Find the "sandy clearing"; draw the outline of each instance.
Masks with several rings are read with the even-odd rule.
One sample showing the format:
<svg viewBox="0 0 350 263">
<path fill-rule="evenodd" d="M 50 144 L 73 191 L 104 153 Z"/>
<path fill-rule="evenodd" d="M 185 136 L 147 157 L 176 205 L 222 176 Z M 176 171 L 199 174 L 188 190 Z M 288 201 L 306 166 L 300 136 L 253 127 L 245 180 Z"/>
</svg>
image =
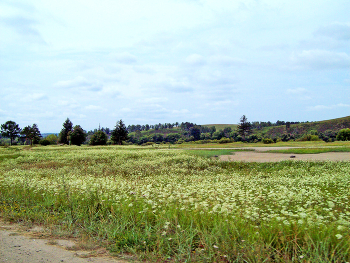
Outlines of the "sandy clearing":
<svg viewBox="0 0 350 263">
<path fill-rule="evenodd" d="M 311 161 L 350 161 L 350 152 L 333 152 L 314 154 L 294 154 L 276 153 L 272 153 L 260 152 L 265 150 L 258 151 L 236 152 L 232 155 L 223 155 L 219 157 L 220 160 L 225 161 L 232 161 L 255 162 L 275 162 L 287 160 L 291 160 L 298 161 L 296 160 Z M 271 150 L 274 150 L 269 147 L 265 147 Z M 275 148 L 281 149 L 281 147 L 277 147 Z M 296 156 L 292 159 L 291 156 Z M 260 148 L 265 148 L 264 146 Z"/>
<path fill-rule="evenodd" d="M 280 150 L 297 149 L 301 149 L 305 148 L 309 149 L 316 148 L 339 148 L 343 146 L 317 146 L 313 147 L 293 146 L 262 146 L 260 147 L 230 147 L 226 148 L 222 147 L 212 148 L 182 148 L 182 150 L 227 150 L 254 151 L 263 152 L 275 150 Z"/>
<path fill-rule="evenodd" d="M 0 220 L 0 263 L 39 263 L 48 262 L 57 263 L 61 262 L 74 263 L 85 263 L 89 262 L 100 263 L 125 263 L 129 261 L 115 259 L 107 256 L 95 257 L 89 256 L 90 251 L 70 251 L 65 249 L 65 248 L 74 246 L 74 242 L 69 240 L 54 240 L 55 245 L 49 245 L 49 239 L 39 239 L 34 237 L 37 233 L 42 231 L 42 229 L 37 227 L 30 230 L 24 230 L 19 226 L 15 224 L 9 224 Z"/>
</svg>

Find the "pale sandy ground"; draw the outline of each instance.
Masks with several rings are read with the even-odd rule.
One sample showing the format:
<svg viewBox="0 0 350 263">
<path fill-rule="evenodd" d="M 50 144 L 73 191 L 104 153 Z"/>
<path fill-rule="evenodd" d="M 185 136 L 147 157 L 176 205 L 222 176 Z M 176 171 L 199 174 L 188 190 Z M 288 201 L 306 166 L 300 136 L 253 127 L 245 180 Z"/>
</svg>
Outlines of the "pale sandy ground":
<svg viewBox="0 0 350 263">
<path fill-rule="evenodd" d="M 90 256 L 91 251 L 70 251 L 65 248 L 74 247 L 74 242 L 69 240 L 57 240 L 39 239 L 35 237 L 39 232 L 43 231 L 41 228 L 37 227 L 25 230 L 18 225 L 14 224 L 7 224 L 0 220 L 0 263 L 48 263 L 46 262 L 55 263 L 63 262 L 70 263 L 86 263 L 90 262 L 99 263 L 125 263 L 129 261 L 115 259 L 107 256 L 105 251 L 102 252 L 102 256 L 94 257 Z M 50 245 L 47 243 L 55 243 L 55 245 Z"/>
<path fill-rule="evenodd" d="M 306 160 L 313 161 L 350 161 L 350 152 L 333 152 L 314 154 L 296 154 L 274 153 L 270 153 L 258 152 L 261 151 L 265 151 L 262 149 L 254 151 L 240 152 L 236 152 L 232 155 L 223 155 L 218 158 L 223 161 L 231 161 L 254 162 L 275 162 L 287 160 L 295 160 L 293 161 L 301 160 L 308 161 Z M 292 159 L 291 156 L 296 156 Z M 264 146 L 259 148 L 265 148 Z M 268 150 L 274 150 L 269 148 Z"/>
</svg>

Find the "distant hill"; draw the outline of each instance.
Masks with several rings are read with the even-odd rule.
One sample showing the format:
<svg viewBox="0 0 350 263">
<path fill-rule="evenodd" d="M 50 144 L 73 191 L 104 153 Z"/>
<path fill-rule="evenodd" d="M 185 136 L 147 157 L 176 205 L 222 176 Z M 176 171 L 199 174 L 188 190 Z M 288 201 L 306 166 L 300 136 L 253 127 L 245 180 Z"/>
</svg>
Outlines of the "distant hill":
<svg viewBox="0 0 350 263">
<path fill-rule="evenodd" d="M 346 116 L 348 117 L 339 118 L 328 120 L 313 122 L 304 123 L 296 124 L 291 124 L 289 129 L 286 125 L 278 126 L 266 127 L 260 130 L 253 130 L 257 133 L 267 137 L 279 137 L 284 134 L 292 134 L 298 137 L 304 134 L 308 133 L 312 131 L 317 131 L 318 133 L 322 133 L 337 132 L 341 129 L 350 128 L 350 116 Z"/>
</svg>

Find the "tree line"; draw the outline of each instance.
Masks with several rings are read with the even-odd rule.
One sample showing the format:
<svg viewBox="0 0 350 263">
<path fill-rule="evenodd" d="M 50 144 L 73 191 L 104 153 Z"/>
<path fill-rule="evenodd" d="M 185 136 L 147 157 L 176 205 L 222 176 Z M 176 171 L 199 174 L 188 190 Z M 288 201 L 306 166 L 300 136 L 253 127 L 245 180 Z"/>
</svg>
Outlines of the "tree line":
<svg viewBox="0 0 350 263">
<path fill-rule="evenodd" d="M 276 123 L 266 122 L 249 122 L 246 116 L 242 115 L 235 131 L 230 126 L 217 131 L 215 126 L 203 126 L 190 122 L 160 123 L 153 125 L 146 124 L 144 125 L 130 125 L 126 127 L 123 121 L 119 120 L 113 129 L 101 127 L 87 132 L 79 125 L 74 126 L 68 117 L 63 124 L 63 127 L 58 135 L 51 134 L 43 139 L 37 124 L 29 125 L 21 129 L 18 124 L 12 121 L 8 121 L 1 125 L 1 136 L 10 139 L 11 146 L 16 139 L 22 144 L 40 144 L 44 145 L 53 144 L 57 144 L 79 145 L 84 144 L 97 145 L 116 144 L 120 145 L 124 143 L 141 145 L 145 144 L 162 143 L 180 143 L 192 141 L 198 141 L 202 143 L 216 142 L 220 143 L 237 142 L 257 142 L 272 143 L 277 141 L 302 140 L 322 140 L 326 141 L 343 140 L 350 140 L 349 129 L 342 130 L 338 132 L 332 131 L 327 131 L 323 133 L 319 133 L 316 131 L 311 131 L 300 138 L 296 138 L 294 134 L 281 134 L 277 137 L 271 138 L 262 136 L 257 133 L 253 134 L 254 130 L 257 131 L 264 127 L 285 125 L 288 130 L 291 124 L 297 124 L 302 122 L 291 122 L 277 121 Z"/>
<path fill-rule="evenodd" d="M 86 142 L 88 134 L 80 125 L 73 126 L 73 124 L 68 117 L 63 124 L 63 127 L 60 132 L 58 136 L 52 134 L 44 138 L 42 136 L 37 124 L 29 125 L 21 129 L 17 123 L 13 121 L 8 121 L 1 125 L 1 137 L 10 138 L 10 145 L 12 145 L 16 139 L 22 144 L 29 144 L 31 145 L 39 143 L 43 145 L 56 144 L 64 144 L 75 145 L 79 146 Z M 121 145 L 123 141 L 128 140 L 128 132 L 126 127 L 122 120 L 119 120 L 116 125 L 114 129 L 110 132 L 110 139 L 113 144 Z M 107 145 L 108 135 L 104 130 L 99 130 L 94 133 L 89 140 L 89 144 L 94 145 Z"/>
</svg>

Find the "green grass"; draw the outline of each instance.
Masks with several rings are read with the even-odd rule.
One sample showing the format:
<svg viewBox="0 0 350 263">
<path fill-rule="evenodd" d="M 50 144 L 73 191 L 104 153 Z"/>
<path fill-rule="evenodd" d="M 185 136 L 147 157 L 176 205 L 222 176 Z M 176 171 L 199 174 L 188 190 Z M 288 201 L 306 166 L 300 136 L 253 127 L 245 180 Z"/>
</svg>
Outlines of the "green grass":
<svg viewBox="0 0 350 263">
<path fill-rule="evenodd" d="M 235 153 L 233 152 L 242 151 L 248 151 L 247 149 L 241 149 L 243 150 L 237 149 L 205 149 L 205 150 L 198 149 L 196 150 L 186 150 L 187 153 L 198 156 L 203 157 L 209 158 L 213 157 L 217 157 L 221 155 L 230 155 Z M 249 151 L 253 151 L 254 150 L 250 150 L 249 148 Z"/>
<path fill-rule="evenodd" d="M 275 150 L 271 150 L 267 152 L 276 153 L 285 153 L 292 154 L 290 153 L 299 154 L 315 154 L 331 152 L 350 152 L 350 147 L 334 147 L 330 148 L 299 148 L 291 149 Z"/>
<path fill-rule="evenodd" d="M 1 154 L 0 157 L 0 162 L 1 162 L 8 159 L 15 159 L 21 156 L 20 154 Z"/>
<path fill-rule="evenodd" d="M 8 221 L 43 225 L 63 237 L 90 238 L 117 255 L 124 253 L 149 262 L 350 262 L 350 206 L 349 202 L 350 162 L 313 162 L 287 161 L 275 163 L 257 163 L 221 162 L 208 157 L 212 154 L 229 153 L 234 150 L 181 150 L 118 146 L 90 147 L 47 146 L 28 148 L 22 147 L 0 148 L 0 155 L 21 154 L 19 158 L 4 158 L 0 163 L 0 216 Z"/>
</svg>

